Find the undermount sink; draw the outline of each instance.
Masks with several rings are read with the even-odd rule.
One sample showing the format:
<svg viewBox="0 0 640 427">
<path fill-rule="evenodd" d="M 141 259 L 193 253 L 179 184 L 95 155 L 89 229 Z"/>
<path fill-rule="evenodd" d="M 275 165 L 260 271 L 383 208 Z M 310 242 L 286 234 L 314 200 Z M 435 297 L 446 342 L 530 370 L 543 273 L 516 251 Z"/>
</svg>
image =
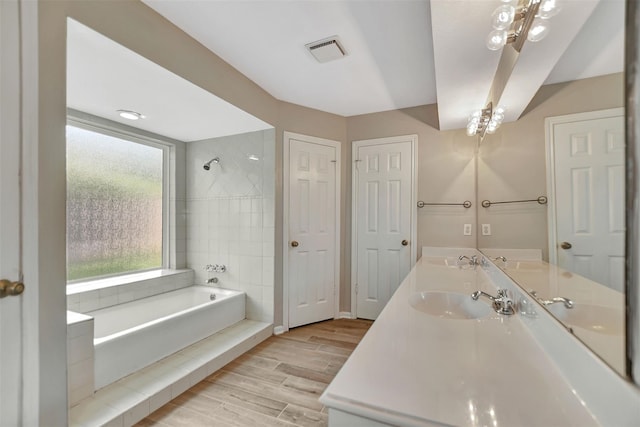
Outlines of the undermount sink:
<svg viewBox="0 0 640 427">
<path fill-rule="evenodd" d="M 412 293 L 409 298 L 409 304 L 416 310 L 423 312 L 432 316 L 449 319 L 476 319 L 486 316 L 492 312 L 492 308 L 484 302 L 471 300 L 470 295 L 440 291 L 424 291 Z"/>
<path fill-rule="evenodd" d="M 426 262 L 433 265 L 435 265 L 456 268 L 460 267 L 460 263 L 457 257 L 437 257 L 439 258 L 427 259 Z"/>
<path fill-rule="evenodd" d="M 546 307 L 551 313 L 565 324 L 594 332 L 607 335 L 624 335 L 624 314 L 622 310 L 598 305 L 584 304 L 574 303 L 573 308 L 567 309 L 561 304 L 550 305 Z"/>
</svg>

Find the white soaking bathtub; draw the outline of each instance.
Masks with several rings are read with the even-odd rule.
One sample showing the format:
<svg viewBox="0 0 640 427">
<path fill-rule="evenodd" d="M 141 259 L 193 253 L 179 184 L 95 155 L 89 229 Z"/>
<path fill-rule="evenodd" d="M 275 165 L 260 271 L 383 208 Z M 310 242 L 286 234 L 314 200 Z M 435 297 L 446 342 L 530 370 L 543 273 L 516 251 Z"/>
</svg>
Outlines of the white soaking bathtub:
<svg viewBox="0 0 640 427">
<path fill-rule="evenodd" d="M 97 390 L 123 377 L 139 370 L 190 345 L 240 321 L 245 318 L 245 292 L 202 286 L 191 286 L 169 292 L 86 313 L 94 318 L 95 388 Z M 215 299 L 211 300 L 211 293 L 215 294 Z"/>
</svg>

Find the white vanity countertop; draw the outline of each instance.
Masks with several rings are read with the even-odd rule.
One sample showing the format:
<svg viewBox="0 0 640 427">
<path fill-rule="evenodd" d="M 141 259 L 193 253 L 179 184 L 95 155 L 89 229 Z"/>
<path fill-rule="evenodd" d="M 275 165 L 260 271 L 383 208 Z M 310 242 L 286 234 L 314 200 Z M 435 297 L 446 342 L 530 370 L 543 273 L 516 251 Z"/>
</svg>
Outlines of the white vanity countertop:
<svg viewBox="0 0 640 427">
<path fill-rule="evenodd" d="M 573 301 L 574 307 L 568 314 L 574 314 L 593 322 L 592 328 L 585 328 L 568 318 L 562 320 L 565 325 L 572 327 L 574 334 L 604 359 L 615 369 L 623 375 L 625 371 L 625 302 L 623 293 L 609 288 L 603 285 L 544 261 L 524 261 L 510 260 L 506 263 L 496 263 L 509 276 L 528 290 L 535 290 L 541 298 L 548 299 L 558 296 L 568 298 Z M 561 304 L 549 306 L 550 310 L 561 314 L 564 309 Z"/>
<path fill-rule="evenodd" d="M 461 269 L 443 265 L 444 258 L 422 257 L 400 286 L 388 304 L 320 399 L 328 407 L 395 425 L 425 426 L 435 423 L 460 426 L 590 426 L 599 424 L 583 405 L 563 376 L 529 332 L 520 315 L 502 316 L 492 312 L 482 319 L 442 319 L 414 309 L 409 303 L 410 294 L 423 291 L 444 290 L 468 295 L 479 288 L 495 296 L 495 287 L 481 269 Z M 482 298 L 474 304 L 488 304 L 487 300 Z"/>
</svg>

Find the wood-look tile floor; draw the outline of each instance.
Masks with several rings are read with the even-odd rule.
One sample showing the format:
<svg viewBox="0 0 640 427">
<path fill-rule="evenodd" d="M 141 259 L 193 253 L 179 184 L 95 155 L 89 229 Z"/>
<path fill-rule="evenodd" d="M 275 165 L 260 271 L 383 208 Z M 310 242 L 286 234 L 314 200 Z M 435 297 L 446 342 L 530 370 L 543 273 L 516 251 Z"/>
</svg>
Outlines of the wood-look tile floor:
<svg viewBox="0 0 640 427">
<path fill-rule="evenodd" d="M 323 426 L 327 426 L 327 409 L 317 400 L 371 325 L 371 321 L 340 319 L 322 322 L 293 329 L 284 334 L 271 337 L 142 420 L 137 426 L 173 426 Z"/>
</svg>

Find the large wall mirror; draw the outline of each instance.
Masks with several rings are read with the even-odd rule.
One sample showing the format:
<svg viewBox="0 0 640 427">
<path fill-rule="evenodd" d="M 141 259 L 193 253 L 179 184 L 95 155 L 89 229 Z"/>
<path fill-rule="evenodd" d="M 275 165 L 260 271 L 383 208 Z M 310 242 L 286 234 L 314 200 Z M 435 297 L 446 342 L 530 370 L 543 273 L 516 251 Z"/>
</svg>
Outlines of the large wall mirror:
<svg viewBox="0 0 640 427">
<path fill-rule="evenodd" d="M 625 238 L 625 199 L 624 60 L 624 1 L 599 2 L 593 14 L 518 121 L 504 124 L 495 134 L 485 136 L 478 149 L 477 189 L 478 247 L 512 278 L 525 290 L 533 294 L 552 314 L 617 372 L 625 376 L 625 304 L 624 300 Z M 580 79 L 567 81 L 562 71 L 570 64 L 583 70 Z M 590 73 L 590 67 L 598 61 L 607 61 L 606 73 Z M 538 259 L 549 263 L 530 262 Z M 615 53 L 609 49 L 615 43 Z"/>
</svg>

